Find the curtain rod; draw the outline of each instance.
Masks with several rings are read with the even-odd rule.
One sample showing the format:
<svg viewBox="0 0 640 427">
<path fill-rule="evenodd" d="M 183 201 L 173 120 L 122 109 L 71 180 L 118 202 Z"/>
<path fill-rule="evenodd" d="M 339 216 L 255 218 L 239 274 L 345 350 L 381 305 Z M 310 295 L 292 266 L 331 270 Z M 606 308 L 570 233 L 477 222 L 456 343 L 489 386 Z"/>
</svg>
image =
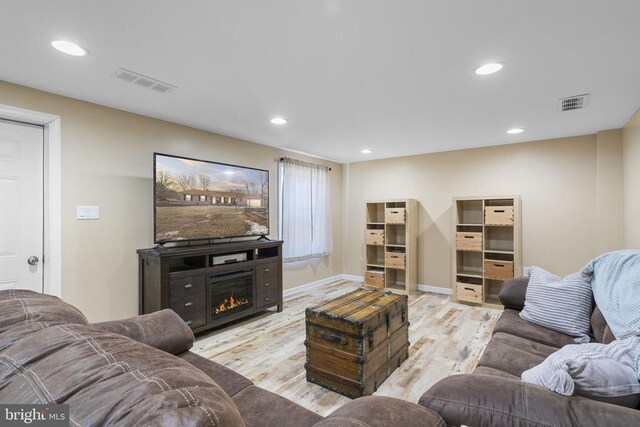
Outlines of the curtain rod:
<svg viewBox="0 0 640 427">
<path fill-rule="evenodd" d="M 322 165 L 303 161 L 286 157 L 282 157 L 278 160 L 282 163 L 285 162 L 297 163 L 298 164 L 307 166 L 312 167 L 324 168 L 331 172 L 332 168 Z"/>
</svg>

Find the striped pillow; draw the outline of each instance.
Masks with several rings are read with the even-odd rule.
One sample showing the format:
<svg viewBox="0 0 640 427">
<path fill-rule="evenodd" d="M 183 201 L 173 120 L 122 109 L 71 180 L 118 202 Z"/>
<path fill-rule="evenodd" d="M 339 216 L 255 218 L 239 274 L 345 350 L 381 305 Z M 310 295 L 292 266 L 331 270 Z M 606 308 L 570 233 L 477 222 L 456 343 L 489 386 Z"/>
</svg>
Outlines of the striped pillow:
<svg viewBox="0 0 640 427">
<path fill-rule="evenodd" d="M 580 272 L 571 274 L 562 278 L 534 265 L 531 269 L 530 276 L 525 298 L 525 305 L 520 314 L 521 318 L 537 325 L 572 336 L 577 337 L 575 341 L 582 343 L 589 342 L 590 321 L 592 305 L 592 292 L 590 284 Z"/>
</svg>

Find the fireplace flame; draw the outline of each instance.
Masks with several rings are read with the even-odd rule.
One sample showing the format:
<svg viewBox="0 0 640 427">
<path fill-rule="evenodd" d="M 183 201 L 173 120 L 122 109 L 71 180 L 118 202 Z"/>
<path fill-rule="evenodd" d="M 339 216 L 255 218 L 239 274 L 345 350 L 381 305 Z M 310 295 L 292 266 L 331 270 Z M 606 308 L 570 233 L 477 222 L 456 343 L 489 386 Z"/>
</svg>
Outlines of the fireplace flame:
<svg viewBox="0 0 640 427">
<path fill-rule="evenodd" d="M 215 309 L 215 315 L 238 307 L 249 303 L 249 301 L 245 299 L 235 299 L 232 292 L 229 298 L 224 298 L 222 303 Z"/>
</svg>

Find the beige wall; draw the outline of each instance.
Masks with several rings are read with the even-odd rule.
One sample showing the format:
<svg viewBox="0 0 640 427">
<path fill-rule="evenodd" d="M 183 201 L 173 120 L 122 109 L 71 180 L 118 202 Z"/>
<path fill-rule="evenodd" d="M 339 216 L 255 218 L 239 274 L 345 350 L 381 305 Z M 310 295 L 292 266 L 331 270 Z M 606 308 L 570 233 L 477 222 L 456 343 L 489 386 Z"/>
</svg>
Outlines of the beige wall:
<svg viewBox="0 0 640 427">
<path fill-rule="evenodd" d="M 620 172 L 621 134 L 618 130 L 593 135 L 415 156 L 350 164 L 344 171 L 349 176 L 345 183 L 346 215 L 344 245 L 346 274 L 363 275 L 363 254 L 364 204 L 367 199 L 414 198 L 419 200 L 418 284 L 451 287 L 451 206 L 453 196 L 518 195 L 522 197 L 523 261 L 524 266 L 537 265 L 559 274 L 565 274 L 576 271 L 598 253 L 622 246 L 622 218 L 617 216 L 614 222 L 604 215 L 599 204 L 615 203 L 608 210 L 619 211 L 622 203 L 622 176 Z"/>
<path fill-rule="evenodd" d="M 640 108 L 623 129 L 623 155 L 624 189 L 625 245 L 628 248 L 640 248 L 640 143 Z"/>
<path fill-rule="evenodd" d="M 615 130 L 602 131 L 597 134 L 596 144 L 597 142 L 596 161 L 597 166 L 596 173 L 597 184 L 596 193 L 597 218 L 596 241 L 598 254 L 624 248 L 624 193 L 623 184 L 624 180 L 622 167 L 623 159 L 622 129 Z"/>
<path fill-rule="evenodd" d="M 79 307 L 93 322 L 136 315 L 138 306 L 137 261 L 136 249 L 153 246 L 152 207 L 152 153 L 156 151 L 270 170 L 270 214 L 272 236 L 277 236 L 277 159 L 283 155 L 304 159 L 304 157 L 281 150 L 219 135 L 6 83 L 0 81 L 0 103 L 61 116 L 62 120 L 62 248 L 63 299 Z M 304 263 L 285 267 L 284 281 L 287 288 L 342 273 L 342 246 L 334 243 L 334 255 L 317 263 Z M 310 159 L 331 166 L 331 200 L 342 201 L 342 165 Z M 99 205 L 101 218 L 97 221 L 75 221 L 75 205 Z M 342 241 L 342 205 L 338 202 L 333 205 L 334 242 Z"/>
</svg>

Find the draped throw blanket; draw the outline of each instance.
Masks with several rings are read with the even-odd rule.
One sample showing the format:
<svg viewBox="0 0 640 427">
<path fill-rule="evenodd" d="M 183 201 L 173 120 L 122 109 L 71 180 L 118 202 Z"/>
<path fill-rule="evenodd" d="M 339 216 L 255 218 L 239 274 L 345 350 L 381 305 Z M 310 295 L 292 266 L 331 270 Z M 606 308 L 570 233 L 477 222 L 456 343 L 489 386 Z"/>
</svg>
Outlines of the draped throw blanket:
<svg viewBox="0 0 640 427">
<path fill-rule="evenodd" d="M 630 337 L 623 340 L 616 340 L 609 344 L 592 343 L 584 344 L 573 344 L 567 345 L 549 356 L 540 364 L 522 373 L 522 381 L 546 387 L 555 392 L 564 395 L 573 395 L 576 385 L 572 376 L 572 367 L 575 363 L 593 360 L 613 360 L 633 370 L 636 379 L 635 392 L 640 392 L 640 386 L 637 381 L 640 370 L 640 337 Z"/>
<path fill-rule="evenodd" d="M 604 254 L 592 260 L 581 272 L 587 280 L 590 280 L 595 301 L 613 334 L 618 340 L 633 336 L 640 336 L 640 250 L 621 250 Z"/>
</svg>

